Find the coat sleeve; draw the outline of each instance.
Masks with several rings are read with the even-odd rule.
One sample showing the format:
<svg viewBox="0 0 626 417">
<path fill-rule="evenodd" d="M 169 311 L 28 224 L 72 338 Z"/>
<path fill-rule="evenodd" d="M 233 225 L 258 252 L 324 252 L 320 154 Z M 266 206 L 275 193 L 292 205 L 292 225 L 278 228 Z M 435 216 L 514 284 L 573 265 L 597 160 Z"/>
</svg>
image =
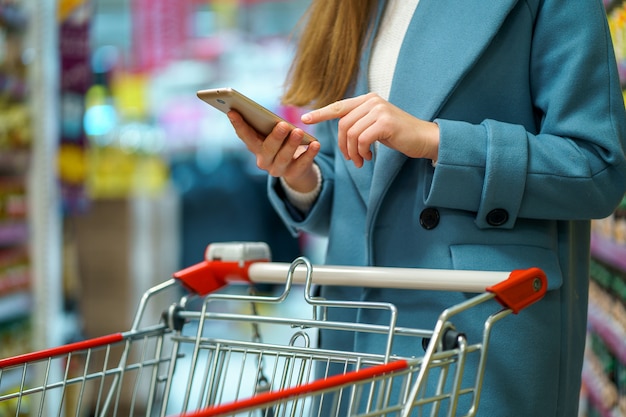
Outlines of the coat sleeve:
<svg viewBox="0 0 626 417">
<path fill-rule="evenodd" d="M 441 119 L 436 120 L 441 131 L 439 157 L 426 200 L 429 205 L 459 209 L 477 213 L 476 222 L 479 227 L 494 227 L 489 215 L 496 210 L 507 214 L 498 227 L 511 228 L 518 217 L 565 220 L 601 218 L 610 214 L 626 192 L 626 163 L 624 153 L 626 145 L 626 116 L 612 44 L 604 9 L 599 2 L 579 2 L 577 7 L 563 7 L 559 2 L 547 1 L 537 10 L 530 65 L 530 84 L 538 130 L 534 134 L 522 126 L 489 119 L 477 124 Z"/>
</svg>

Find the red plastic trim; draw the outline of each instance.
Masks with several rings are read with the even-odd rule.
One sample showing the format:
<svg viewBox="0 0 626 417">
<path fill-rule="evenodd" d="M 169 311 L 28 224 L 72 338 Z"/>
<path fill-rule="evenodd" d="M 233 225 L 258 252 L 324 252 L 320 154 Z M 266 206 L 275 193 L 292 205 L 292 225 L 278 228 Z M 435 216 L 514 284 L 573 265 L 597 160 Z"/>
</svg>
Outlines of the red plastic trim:
<svg viewBox="0 0 626 417">
<path fill-rule="evenodd" d="M 532 268 L 523 270 L 515 270 L 510 273 L 509 278 L 499 283 L 485 289 L 495 294 L 496 299 L 505 307 L 510 309 L 516 314 L 524 308 L 536 302 L 542 298 L 547 290 L 547 278 L 544 272 L 539 268 Z"/>
<path fill-rule="evenodd" d="M 233 261 L 205 261 L 207 260 L 177 272 L 172 275 L 177 279 L 190 291 L 196 294 L 203 296 L 218 290 L 232 281 L 239 281 L 250 282 L 248 271 L 251 264 L 257 262 L 267 260 L 255 260 L 243 262 Z"/>
<path fill-rule="evenodd" d="M 387 373 L 406 369 L 409 365 L 406 360 L 399 360 L 387 364 L 379 365 L 339 375 L 332 376 L 299 386 L 273 391 L 262 393 L 246 399 L 212 407 L 194 412 L 182 414 L 186 417 L 211 417 L 233 415 L 234 412 L 252 409 L 259 409 L 276 402 L 301 395 L 308 394 L 351 384 Z"/>
<path fill-rule="evenodd" d="M 122 333 L 117 333 L 109 335 L 90 339 L 65 345 L 25 354 L 20 355 L 3 359 L 0 360 L 0 368 L 22 365 L 29 362 L 33 362 L 64 355 L 74 352 L 107 345 L 123 341 L 124 337 Z"/>
</svg>

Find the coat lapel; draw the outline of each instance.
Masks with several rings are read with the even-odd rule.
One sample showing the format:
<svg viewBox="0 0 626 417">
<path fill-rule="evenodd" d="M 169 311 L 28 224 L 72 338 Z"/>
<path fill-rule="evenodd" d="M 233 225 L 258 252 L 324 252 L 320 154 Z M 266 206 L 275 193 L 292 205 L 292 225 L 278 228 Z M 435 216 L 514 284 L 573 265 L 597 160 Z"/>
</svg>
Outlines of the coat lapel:
<svg viewBox="0 0 626 417">
<path fill-rule="evenodd" d="M 488 46 L 509 13 L 518 0 L 478 1 L 462 0 L 420 0 L 405 37 L 396 66 L 389 99 L 393 104 L 418 117 L 427 120 L 433 120 L 456 86 Z M 369 192 L 369 201 L 372 213 L 376 212 L 378 204 L 407 157 L 402 154 L 384 146 L 379 146 Z M 368 75 L 364 74 L 358 84 L 366 83 Z M 351 172 L 359 176 L 366 173 L 355 173 L 353 168 Z M 370 53 L 368 48 L 366 55 L 368 60 Z"/>
</svg>

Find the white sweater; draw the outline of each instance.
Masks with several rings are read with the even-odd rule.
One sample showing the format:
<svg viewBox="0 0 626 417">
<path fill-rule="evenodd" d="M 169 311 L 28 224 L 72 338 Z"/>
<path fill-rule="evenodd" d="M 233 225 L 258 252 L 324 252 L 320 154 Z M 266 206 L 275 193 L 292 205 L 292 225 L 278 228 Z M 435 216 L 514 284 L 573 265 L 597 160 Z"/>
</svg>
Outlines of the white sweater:
<svg viewBox="0 0 626 417">
<path fill-rule="evenodd" d="M 369 83 L 370 91 L 375 93 L 388 100 L 395 67 L 400 50 L 406 31 L 416 9 L 419 0 L 388 0 L 378 33 L 374 42 L 370 63 L 369 72 Z"/>
</svg>

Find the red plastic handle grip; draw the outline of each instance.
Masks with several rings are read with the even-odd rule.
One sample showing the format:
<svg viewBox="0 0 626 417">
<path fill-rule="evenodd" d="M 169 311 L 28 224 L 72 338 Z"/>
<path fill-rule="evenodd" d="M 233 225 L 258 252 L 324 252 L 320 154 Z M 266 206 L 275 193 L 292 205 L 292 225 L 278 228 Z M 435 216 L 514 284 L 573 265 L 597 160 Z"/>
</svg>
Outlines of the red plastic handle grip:
<svg viewBox="0 0 626 417">
<path fill-rule="evenodd" d="M 243 262 L 235 261 L 208 261 L 204 261 L 174 273 L 173 277 L 181 281 L 184 287 L 196 294 L 203 296 L 218 290 L 226 285 L 231 281 L 239 281 L 250 282 L 248 271 L 251 264 L 257 262 L 267 260 L 255 260 Z"/>
<path fill-rule="evenodd" d="M 515 270 L 510 273 L 509 278 L 499 283 L 485 289 L 494 294 L 496 299 L 505 307 L 510 309 L 516 314 L 524 308 L 534 303 L 542 298 L 547 290 L 547 278 L 544 272 L 539 268 L 531 268 L 523 270 Z"/>
</svg>

